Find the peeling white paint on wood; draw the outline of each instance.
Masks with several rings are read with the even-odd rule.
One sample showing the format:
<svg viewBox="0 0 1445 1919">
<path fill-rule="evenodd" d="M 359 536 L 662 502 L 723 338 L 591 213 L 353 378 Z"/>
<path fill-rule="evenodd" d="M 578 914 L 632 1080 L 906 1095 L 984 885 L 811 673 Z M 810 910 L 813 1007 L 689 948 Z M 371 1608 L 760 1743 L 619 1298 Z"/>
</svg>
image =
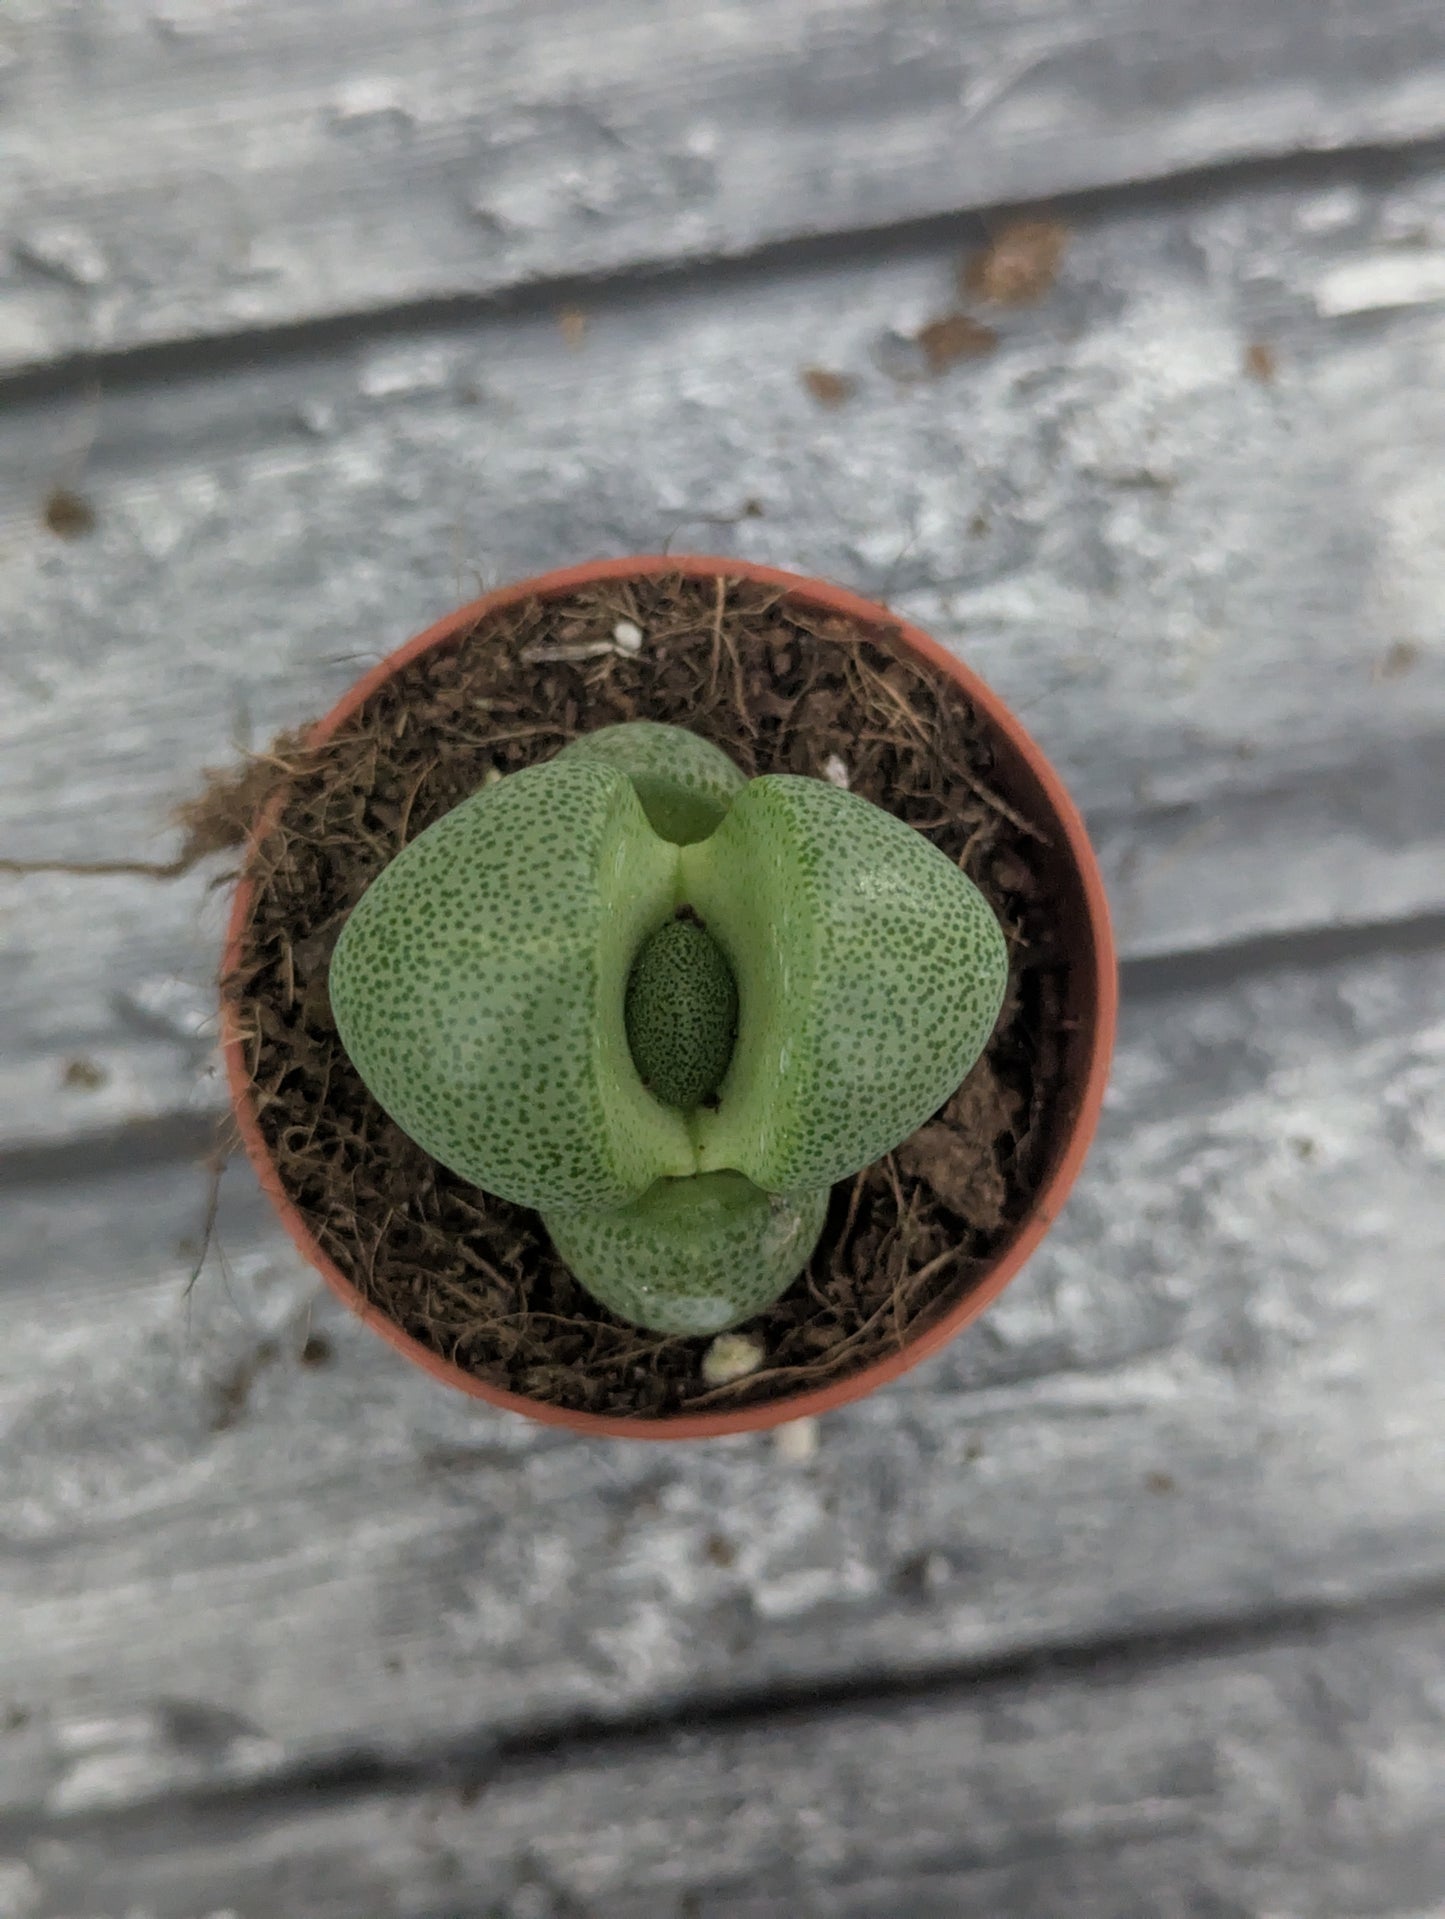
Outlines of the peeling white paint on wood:
<svg viewBox="0 0 1445 1919">
<path fill-rule="evenodd" d="M 1193 950 L 1267 933 L 1410 918 L 1445 906 L 1445 508 L 1434 480 L 1445 439 L 1445 309 L 1340 324 L 1320 319 L 1313 292 L 1323 271 L 1392 260 L 1408 235 L 1445 219 L 1445 177 L 1429 171 L 1321 208 L 1277 188 L 1225 193 L 1188 209 L 1113 216 L 1075 234 L 1054 296 L 1004 321 L 999 353 L 923 386 L 900 386 L 873 364 L 881 343 L 952 299 L 952 255 L 928 249 L 866 264 L 777 274 L 747 287 L 664 290 L 597 314 L 578 353 L 548 319 L 495 321 L 107 396 L 85 486 L 100 516 L 90 540 L 60 543 L 35 522 L 47 475 L 85 419 L 17 408 L 0 462 L 0 579 L 10 620 L 0 674 L 0 840 L 10 858 L 163 855 L 165 810 L 242 736 L 257 742 L 323 708 L 375 657 L 479 585 L 598 551 L 712 545 L 825 574 L 888 598 L 954 645 L 1019 707 L 1083 802 L 1101 849 L 1127 955 Z M 63 1144 L 125 1119 L 212 1108 L 218 1095 L 203 1040 L 219 915 L 200 881 L 0 879 L 0 935 L 10 999 L 0 1050 L 0 1142 Z M 858 375 L 853 399 L 821 414 L 795 375 L 817 355 Z M 63 1084 L 77 1052 L 109 1074 L 103 1095 Z M 1264 339 L 1276 358 L 1273 384 L 1249 376 L 1245 349 Z M 751 498 L 765 511 L 720 528 L 689 515 L 736 516 Z"/>
<path fill-rule="evenodd" d="M 733 1727 L 468 1771 L 454 1784 L 304 1795 L 251 1808 L 213 1804 L 178 1825 L 156 1817 L 54 1826 L 20 1846 L 27 1919 L 67 1919 L 80 1910 L 180 1919 L 211 1912 L 220 1885 L 235 1911 L 281 1919 L 408 1919 L 443 1912 L 511 1919 L 646 1919 L 695 1913 L 705 1919 L 952 1919 L 1005 1914 L 1041 1919 L 1155 1919 L 1204 1913 L 1309 1914 L 1311 1919 L 1425 1919 L 1445 1870 L 1437 1795 L 1445 1754 L 1437 1632 L 1421 1619 L 1395 1626 L 1339 1627 L 1269 1645 L 1006 1687 L 972 1685 L 927 1702 L 794 1715 L 785 1724 Z"/>
<path fill-rule="evenodd" d="M 868 230 L 1070 193 L 1277 154 L 1437 139 L 1445 126 L 1445 18 L 1433 0 L 1348 0 L 1324 9 L 1134 0 L 756 0 L 679 10 L 656 0 L 424 0 L 339 14 L 320 0 L 156 0 L 145 8 L 14 7 L 0 24 L 0 372 L 112 355 L 100 396 L 66 374 L 16 387 L 0 449 L 0 858 L 160 852 L 165 808 L 230 748 L 320 710 L 368 661 L 481 584 L 600 551 L 723 546 L 882 594 L 959 648 L 1024 712 L 1089 810 L 1129 955 L 1199 953 L 1198 986 L 1140 967 L 1100 1146 L 1058 1233 L 982 1325 L 918 1375 L 823 1424 L 806 1459 L 763 1438 L 703 1449 L 587 1446 L 442 1396 L 323 1300 L 238 1170 L 220 1213 L 225 1262 L 183 1300 L 205 1181 L 174 1159 L 217 1108 L 209 1013 L 219 908 L 203 884 L 0 876 L 0 1912 L 30 1919 L 462 1919 L 949 1919 L 1224 1915 L 1423 1919 L 1439 1907 L 1442 1646 L 1424 1607 L 1440 1588 L 1445 1140 L 1441 954 L 1445 739 L 1445 177 L 1429 150 L 1095 201 L 1038 308 L 994 311 L 999 351 L 923 382 L 916 333 L 956 299 L 953 245 Z M 1226 1629 L 1215 1654 L 950 1689 L 943 1697 L 519 1760 L 472 1803 L 434 1781 L 443 1756 L 585 1717 L 672 1713 L 830 1680 L 847 1689 L 1199 1623 Z M 93 535 L 64 544 L 37 524 L 53 485 L 79 487 L 99 514 Z M 1218 948 L 1282 933 L 1302 967 L 1243 970 Z M 1376 958 L 1325 964 L 1314 931 L 1373 926 Z M 763 251 L 756 265 L 664 284 L 633 271 Z M 1391 1615 L 1307 1634 L 1286 1626 L 1298 1606 Z M 797 376 L 834 367 L 849 397 L 824 412 Z M 356 1758 L 416 1763 L 356 1798 Z M 322 322 L 242 359 L 235 335 Z M 313 1761 L 338 1764 L 331 1795 L 290 1790 Z M 190 357 L 125 358 L 155 341 L 219 343 Z"/>
<path fill-rule="evenodd" d="M 1265 156 L 1436 137 L 1445 125 L 1445 32 L 1434 0 L 1353 0 L 1321 10 L 1224 0 L 1204 11 L 1187 0 L 1042 0 L 1026 8 L 993 0 L 738 0 L 680 10 L 659 0 L 574 0 L 529 10 L 509 0 L 422 0 L 347 9 L 345 32 L 324 0 L 253 0 L 238 6 L 168 4 L 23 12 L 3 34 L 6 159 L 0 187 L 0 368 L 509 289 L 532 282 L 743 253 L 796 236 L 870 228 Z"/>
</svg>

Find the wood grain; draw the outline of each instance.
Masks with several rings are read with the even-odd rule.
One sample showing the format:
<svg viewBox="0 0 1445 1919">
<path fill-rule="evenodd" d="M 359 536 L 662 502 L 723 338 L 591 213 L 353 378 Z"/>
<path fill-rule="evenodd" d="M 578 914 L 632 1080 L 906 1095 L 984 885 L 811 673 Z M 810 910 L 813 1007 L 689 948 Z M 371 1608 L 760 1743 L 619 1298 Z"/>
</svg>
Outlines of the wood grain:
<svg viewBox="0 0 1445 1919">
<path fill-rule="evenodd" d="M 1002 1912 L 1046 1919 L 1191 1919 L 1200 1914 L 1308 1913 L 1311 1919 L 1427 1919 L 1445 1874 L 1437 1790 L 1445 1759 L 1437 1626 L 1425 1619 L 1395 1627 L 1329 1629 L 1183 1659 L 958 1688 L 926 1702 L 860 1707 L 463 1770 L 459 1778 L 382 1794 L 363 1785 L 95 1823 L 64 1821 L 28 1838 L 1 1867 L 26 1919 L 65 1919 L 99 1910 L 180 1919 L 211 1911 L 221 1888 L 231 1913 L 289 1919 L 677 1919 L 993 1919 Z"/>
<path fill-rule="evenodd" d="M 768 1438 L 666 1448 L 580 1443 L 445 1395 L 324 1303 L 242 1173 L 231 1175 L 218 1229 L 222 1263 L 183 1296 L 205 1197 L 201 1173 L 173 1167 L 7 1195 L 0 1372 L 0 1584 L 0 1809 L 70 1818 L 111 1805 L 267 1779 L 361 1753 L 394 1760 L 541 1730 L 868 1679 L 871 1683 L 1314 1604 L 1355 1607 L 1444 1578 L 1445 1398 L 1437 1355 L 1445 1328 L 1444 957 L 1438 953 L 1266 973 L 1199 992 L 1143 994 L 1130 1008 L 1100 1145 L 1059 1227 L 1029 1269 L 971 1334 L 901 1385 L 823 1422 L 817 1458 L 795 1465 Z M 329 1364 L 298 1362 L 307 1329 L 331 1342 Z"/>
<path fill-rule="evenodd" d="M 0 369 L 494 293 L 526 284 L 747 253 L 800 236 L 848 232 L 1269 156 L 1434 138 L 1445 128 L 1445 28 L 1434 0 L 1347 0 L 1326 8 L 1260 6 L 1256 0 L 1037 0 L 745 0 L 680 10 L 660 0 L 571 0 L 529 9 L 504 0 L 414 0 L 405 7 L 284 0 L 163 0 L 147 7 L 21 8 L 0 36 L 6 163 L 0 178 Z"/>
<path fill-rule="evenodd" d="M 226 1178 L 211 1259 L 190 1289 L 208 1198 L 199 1152 L 220 1104 L 211 1045 L 217 867 L 179 881 L 0 874 L 0 1890 L 2 1919 L 953 1919 L 1435 1919 L 1445 1872 L 1441 1843 L 1445 1260 L 1445 507 L 1445 18 L 1433 0 L 1343 0 L 1324 8 L 1181 0 L 554 0 L 409 1 L 157 0 L 143 8 L 21 3 L 0 22 L 0 862 L 168 858 L 167 809 L 213 764 L 324 708 L 363 666 L 479 585 L 601 551 L 720 548 L 829 575 L 891 601 L 963 652 L 1028 718 L 1090 814 L 1128 955 L 1124 1036 L 1099 1146 L 1058 1231 L 980 1327 L 895 1388 L 822 1424 L 815 1453 L 757 1438 L 699 1448 L 584 1445 L 440 1394 L 321 1297 L 240 1167 Z M 1058 281 L 1019 308 L 986 301 L 957 258 L 1021 204 L 1068 209 Z"/>
<path fill-rule="evenodd" d="M 1191 951 L 1258 936 L 1439 912 L 1445 868 L 1445 524 L 1434 476 L 1445 441 L 1445 311 L 1429 291 L 1430 233 L 1445 235 L 1445 179 L 1429 171 L 1372 191 L 1251 189 L 1176 210 L 1101 219 L 1076 231 L 1049 301 L 1000 319 L 999 351 L 930 382 L 896 377 L 907 335 L 953 297 L 953 256 L 930 248 L 704 291 L 663 290 L 594 312 L 580 351 L 547 316 L 437 329 L 206 377 L 119 387 L 104 398 L 84 487 L 98 514 L 90 538 L 62 542 L 37 525 L 38 504 L 90 416 L 16 407 L 0 462 L 0 587 L 10 614 L 0 674 L 0 846 L 11 859 L 166 858 L 165 809 L 233 750 L 322 710 L 366 664 L 478 585 L 598 552 L 710 546 L 819 572 L 884 596 L 955 646 L 1025 714 L 1085 807 L 1105 860 L 1127 955 Z M 61 1148 L 134 1121 L 215 1108 L 205 1043 L 218 916 L 204 883 L 0 876 L 0 935 L 9 1004 L 0 1043 L 0 1143 Z M 846 405 L 820 410 L 797 374 L 819 359 L 857 379 Z M 1250 375 L 1246 347 L 1270 340 L 1274 382 Z M 66 1082 L 77 1055 L 106 1073 L 103 1089 Z M 1414 265 L 1420 299 L 1402 305 L 1401 262 Z"/>
</svg>

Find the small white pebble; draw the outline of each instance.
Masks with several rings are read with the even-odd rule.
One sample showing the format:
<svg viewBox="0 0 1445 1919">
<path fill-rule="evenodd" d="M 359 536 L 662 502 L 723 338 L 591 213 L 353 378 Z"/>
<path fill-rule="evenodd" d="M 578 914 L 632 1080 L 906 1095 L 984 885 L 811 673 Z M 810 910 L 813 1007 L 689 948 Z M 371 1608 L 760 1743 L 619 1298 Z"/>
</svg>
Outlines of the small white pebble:
<svg viewBox="0 0 1445 1919">
<path fill-rule="evenodd" d="M 824 763 L 823 776 L 828 782 L 843 790 L 849 789 L 850 783 L 849 771 L 845 763 L 837 754 L 832 754 Z"/>
<path fill-rule="evenodd" d="M 810 1416 L 795 1420 L 776 1429 L 773 1436 L 774 1448 L 779 1457 L 790 1465 L 806 1465 L 816 1457 L 820 1442 L 819 1421 Z"/>
<path fill-rule="evenodd" d="M 720 1335 L 712 1341 L 703 1357 L 701 1368 L 703 1379 L 710 1386 L 723 1386 L 745 1377 L 758 1369 L 765 1357 L 764 1347 L 755 1339 L 745 1334 L 729 1333 Z"/>
<path fill-rule="evenodd" d="M 641 629 L 632 621 L 624 619 L 617 621 L 612 630 L 612 639 L 618 650 L 624 654 L 635 655 L 640 652 L 643 644 L 643 635 Z"/>
<path fill-rule="evenodd" d="M 489 765 L 482 781 L 483 787 L 489 787 L 500 782 L 504 777 L 500 768 L 495 765 Z"/>
</svg>

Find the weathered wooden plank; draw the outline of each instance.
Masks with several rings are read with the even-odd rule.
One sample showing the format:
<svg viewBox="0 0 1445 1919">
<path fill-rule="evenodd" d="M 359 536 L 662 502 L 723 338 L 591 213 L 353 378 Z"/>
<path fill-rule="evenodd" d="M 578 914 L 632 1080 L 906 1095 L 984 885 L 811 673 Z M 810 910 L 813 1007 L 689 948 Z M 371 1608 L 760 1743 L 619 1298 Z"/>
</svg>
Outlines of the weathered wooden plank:
<svg viewBox="0 0 1445 1919">
<path fill-rule="evenodd" d="M 12 1196 L 3 1246 L 0 1712 L 29 1715 L 0 1745 L 0 1809 L 67 1816 L 183 1788 L 251 1779 L 358 1749 L 395 1757 L 430 1746 L 865 1675 L 906 1675 L 1317 1600 L 1347 1605 L 1445 1576 L 1438 1498 L 1445 1466 L 1442 1257 L 1445 1253 L 1445 954 L 1269 974 L 1131 1006 L 1101 1143 L 1056 1235 L 979 1328 L 900 1386 L 823 1422 L 816 1458 L 793 1464 L 765 1437 L 692 1448 L 581 1444 L 441 1393 L 332 1308 L 315 1305 L 331 1363 L 297 1363 L 314 1289 L 241 1173 L 232 1174 L 219 1232 L 227 1263 L 181 1297 L 205 1182 L 175 1169 Z"/>
<path fill-rule="evenodd" d="M 1169 1664 L 967 1688 L 934 1702 L 846 1710 L 514 1763 L 481 1782 L 274 1798 L 93 1825 L 65 1822 L 12 1843 L 0 1879 L 26 1919 L 66 1919 L 83 1910 L 183 1919 L 218 1910 L 281 1919 L 655 1919 L 1055 1919 L 1194 1919 L 1195 1914 L 1309 1914 L 1311 1919 L 1426 1919 L 1445 1884 L 1445 1836 L 1438 1817 L 1445 1751 L 1441 1632 L 1434 1622 L 1333 1630 Z"/>
<path fill-rule="evenodd" d="M 1101 219 L 1076 233 L 1053 299 L 1003 320 L 1000 351 L 928 383 L 896 381 L 898 342 L 952 297 L 952 258 L 936 249 L 694 292 L 662 291 L 596 312 L 580 352 L 545 318 L 441 329 L 220 376 L 121 388 L 105 399 L 87 487 L 99 517 L 91 538 L 62 544 L 35 523 L 45 486 L 85 431 L 85 411 L 14 410 L 0 461 L 0 531 L 8 644 L 0 664 L 0 846 L 13 859 L 163 854 L 165 810 L 242 732 L 258 742 L 328 703 L 368 659 L 486 580 L 601 551 L 709 544 L 831 575 L 888 597 L 959 646 L 1026 713 L 1079 795 L 1099 836 L 1128 954 L 1168 952 L 1302 927 L 1407 917 L 1441 908 L 1445 679 L 1445 521 L 1434 479 L 1445 444 L 1445 314 L 1424 277 L 1402 310 L 1401 264 L 1421 273 L 1443 250 L 1445 178 L 1426 173 L 1385 188 L 1231 192 L 1181 210 Z M 198 1080 L 216 921 L 199 884 L 0 878 L 7 1013 L 0 1045 L 0 1139 L 63 1144 L 105 1126 L 214 1099 Z M 817 361 L 858 379 L 858 392 L 835 412 L 818 408 L 797 373 Z M 1273 385 L 1246 374 L 1246 345 L 1269 340 L 1278 364 Z M 77 1052 L 110 1074 L 102 1092 L 63 1083 Z M 691 516 L 734 515 L 753 498 L 764 514 L 723 528 Z"/>
<path fill-rule="evenodd" d="M 747 252 L 791 236 L 854 230 L 1258 157 L 1437 136 L 1445 126 L 1445 29 L 1433 0 L 1348 0 L 1325 9 L 1222 0 L 1206 11 L 1186 0 L 1045 0 L 1025 8 L 995 0 L 746 0 L 679 11 L 660 0 L 574 0 L 529 10 L 501 0 L 353 7 L 271 0 L 224 8 L 194 0 L 142 8 L 23 9 L 2 40 L 7 163 L 0 177 L 0 368 L 504 289 L 536 281 Z"/>
</svg>

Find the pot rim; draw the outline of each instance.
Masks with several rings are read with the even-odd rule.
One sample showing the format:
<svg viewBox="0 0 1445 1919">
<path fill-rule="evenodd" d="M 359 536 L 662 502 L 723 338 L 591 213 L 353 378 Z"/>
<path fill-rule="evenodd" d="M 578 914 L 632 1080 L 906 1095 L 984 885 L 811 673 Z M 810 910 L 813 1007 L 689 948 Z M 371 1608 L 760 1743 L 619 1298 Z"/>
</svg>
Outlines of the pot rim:
<svg viewBox="0 0 1445 1919">
<path fill-rule="evenodd" d="M 367 671 L 306 734 L 306 745 L 323 745 L 378 688 L 418 656 L 459 636 L 484 617 L 532 598 L 555 598 L 610 579 L 677 574 L 693 578 L 724 577 L 783 587 L 791 597 L 885 635 L 940 669 L 1011 744 L 1042 790 L 1082 890 L 1095 986 L 1085 1059 L 1074 1076 L 1074 1113 L 1064 1148 L 1028 1211 L 980 1279 L 947 1311 L 897 1351 L 827 1385 L 735 1410 L 661 1416 L 596 1414 L 547 1405 L 480 1380 L 422 1345 L 360 1293 L 323 1251 L 286 1193 L 261 1131 L 234 1006 L 223 990 L 221 1001 L 222 1048 L 233 1114 L 250 1162 L 295 1246 L 347 1307 L 405 1357 L 442 1384 L 542 1423 L 588 1436 L 668 1440 L 717 1437 L 766 1429 L 859 1400 L 933 1355 L 996 1300 L 1049 1231 L 1080 1171 L 1097 1125 L 1113 1052 L 1118 996 L 1116 960 L 1104 884 L 1081 817 L 1047 758 L 999 696 L 929 634 L 847 589 L 776 567 L 707 555 L 645 555 L 596 560 L 510 583 L 448 613 Z M 251 861 L 279 812 L 285 793 L 279 790 L 260 811 L 249 836 L 228 922 L 221 977 L 226 979 L 239 966 L 252 897 Z"/>
</svg>

